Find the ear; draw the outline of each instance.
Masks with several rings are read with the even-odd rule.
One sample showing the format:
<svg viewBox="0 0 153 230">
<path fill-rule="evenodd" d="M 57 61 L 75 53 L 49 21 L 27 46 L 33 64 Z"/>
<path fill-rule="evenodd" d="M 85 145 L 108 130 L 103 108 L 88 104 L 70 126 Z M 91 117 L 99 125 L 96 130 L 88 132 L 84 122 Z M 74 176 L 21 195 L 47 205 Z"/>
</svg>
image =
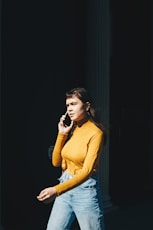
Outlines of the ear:
<svg viewBox="0 0 153 230">
<path fill-rule="evenodd" d="M 90 108 L 90 103 L 88 102 L 86 102 L 86 111 L 88 112 Z"/>
</svg>

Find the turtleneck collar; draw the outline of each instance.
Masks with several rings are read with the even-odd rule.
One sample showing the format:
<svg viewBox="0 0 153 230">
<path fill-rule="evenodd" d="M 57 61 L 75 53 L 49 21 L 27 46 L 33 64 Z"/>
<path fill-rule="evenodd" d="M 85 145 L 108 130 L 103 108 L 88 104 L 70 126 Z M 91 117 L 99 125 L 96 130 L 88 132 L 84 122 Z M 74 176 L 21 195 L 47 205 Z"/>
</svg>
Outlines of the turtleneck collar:
<svg viewBox="0 0 153 230">
<path fill-rule="evenodd" d="M 86 117 L 81 120 L 77 122 L 76 123 L 77 126 L 80 127 L 89 120 L 89 117 L 88 116 Z"/>
</svg>

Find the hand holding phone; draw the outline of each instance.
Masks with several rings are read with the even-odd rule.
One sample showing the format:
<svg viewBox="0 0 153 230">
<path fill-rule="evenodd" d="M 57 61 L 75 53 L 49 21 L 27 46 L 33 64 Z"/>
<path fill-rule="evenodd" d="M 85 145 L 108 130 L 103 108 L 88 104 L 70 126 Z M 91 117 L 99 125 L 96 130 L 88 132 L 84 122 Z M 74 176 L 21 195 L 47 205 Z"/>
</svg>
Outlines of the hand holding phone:
<svg viewBox="0 0 153 230">
<path fill-rule="evenodd" d="M 73 125 L 73 121 L 71 121 L 68 115 L 68 114 L 67 110 L 65 114 L 61 116 L 60 121 L 58 125 L 59 131 L 60 133 L 67 134 L 71 129 Z"/>
</svg>

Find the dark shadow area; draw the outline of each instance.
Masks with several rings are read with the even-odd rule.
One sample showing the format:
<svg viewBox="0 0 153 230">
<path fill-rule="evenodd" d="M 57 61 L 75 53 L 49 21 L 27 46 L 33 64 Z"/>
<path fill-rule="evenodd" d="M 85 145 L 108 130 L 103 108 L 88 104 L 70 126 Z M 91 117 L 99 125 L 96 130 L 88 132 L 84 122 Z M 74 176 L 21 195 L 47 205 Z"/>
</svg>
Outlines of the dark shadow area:
<svg viewBox="0 0 153 230">
<path fill-rule="evenodd" d="M 40 203 L 36 200 L 37 194 L 45 187 L 58 183 L 57 179 L 61 172 L 59 168 L 53 168 L 48 156 L 48 147 L 54 144 L 57 133 L 57 125 L 60 115 L 65 113 L 65 92 L 73 87 L 85 85 L 85 27 L 85 20 L 81 20 L 85 17 L 85 7 L 83 3 L 81 8 L 77 1 L 15 1 L 7 0 L 2 2 L 2 154 L 2 221 L 5 230 L 36 230 L 44 230 L 47 222 L 52 205 L 47 206 Z"/>
<path fill-rule="evenodd" d="M 35 198 L 42 188 L 55 184 L 61 172 L 59 168 L 53 168 L 48 155 L 48 147 L 54 144 L 57 132 L 57 125 L 59 117 L 65 112 L 65 100 L 64 95 L 66 91 L 75 86 L 85 86 L 88 79 L 86 75 L 86 13 L 87 1 L 25 1 L 2 0 L 2 76 L 1 80 L 2 86 L 2 147 L 2 223 L 5 230 L 45 230 L 52 205 L 45 205 L 38 202 Z M 117 209 L 105 214 L 106 218 L 106 230 L 145 229 L 149 230 L 151 225 L 152 203 L 151 178 L 149 173 L 150 117 L 150 19 L 151 12 L 150 7 L 150 1 L 134 1 L 120 0 L 116 1 L 110 0 L 111 14 L 111 45 L 110 68 L 110 193 L 112 202 Z M 80 229 L 76 221 L 72 226 L 72 230 Z"/>
<path fill-rule="evenodd" d="M 150 51 L 151 43 L 150 39 L 151 17 L 151 5 L 150 1 L 111 1 L 112 27 L 112 53 L 110 61 L 110 143 L 110 193 L 113 202 L 118 205 L 127 204 L 139 201 L 145 197 L 150 196 L 151 192 L 150 158 L 150 108 L 151 104 L 150 97 L 150 80 L 151 76 L 150 69 Z"/>
<path fill-rule="evenodd" d="M 135 203 L 129 205 L 121 206 L 113 210 L 105 215 L 105 220 L 106 230 L 111 230 L 115 229 L 122 230 L 137 230 L 135 229 L 144 230 L 142 229 L 152 230 L 153 228 L 152 216 L 153 210 L 153 195 L 152 197 L 148 197 L 148 198 Z"/>
</svg>

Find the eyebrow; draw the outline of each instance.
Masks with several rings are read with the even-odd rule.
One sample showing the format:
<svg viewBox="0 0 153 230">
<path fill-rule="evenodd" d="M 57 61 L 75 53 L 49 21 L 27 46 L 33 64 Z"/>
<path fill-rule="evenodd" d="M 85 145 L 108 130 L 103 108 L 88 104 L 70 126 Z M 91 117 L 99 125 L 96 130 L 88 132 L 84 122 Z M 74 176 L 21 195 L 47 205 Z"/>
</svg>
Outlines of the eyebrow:
<svg viewBox="0 0 153 230">
<path fill-rule="evenodd" d="M 78 103 L 75 101 L 73 101 L 69 103 L 66 103 L 66 106 L 70 105 L 74 105 Z"/>
</svg>

